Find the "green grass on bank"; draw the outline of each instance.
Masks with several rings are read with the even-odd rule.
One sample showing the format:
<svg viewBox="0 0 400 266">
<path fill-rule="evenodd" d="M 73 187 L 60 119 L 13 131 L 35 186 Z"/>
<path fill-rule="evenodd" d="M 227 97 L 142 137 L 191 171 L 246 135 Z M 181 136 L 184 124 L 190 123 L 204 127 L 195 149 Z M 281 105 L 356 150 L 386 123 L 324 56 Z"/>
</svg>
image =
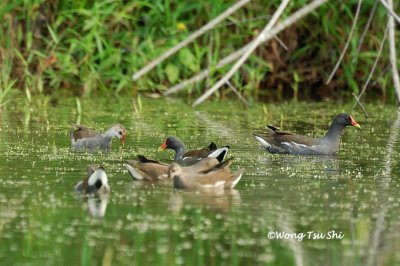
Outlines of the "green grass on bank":
<svg viewBox="0 0 400 266">
<path fill-rule="evenodd" d="M 254 0 L 223 22 L 220 26 L 201 37 L 136 82 L 131 81 L 131 75 L 147 63 L 231 6 L 236 1 L 160 1 L 122 1 L 104 0 L 100 1 L 30 0 L 7 0 L 0 3 L 0 104 L 7 103 L 11 90 L 19 90 L 28 95 L 63 93 L 70 95 L 87 96 L 103 92 L 132 95 L 163 90 L 186 79 L 252 40 L 268 21 L 269 17 L 281 1 L 270 1 Z M 258 48 L 256 52 L 232 79 L 232 84 L 240 90 L 247 99 L 274 101 L 293 99 L 319 100 L 326 99 L 350 99 L 353 92 L 358 92 L 368 76 L 379 47 L 386 26 L 387 16 L 385 9 L 379 5 L 358 58 L 356 52 L 360 38 L 374 1 L 364 1 L 356 31 L 344 60 L 333 81 L 328 86 L 324 83 L 333 67 L 347 39 L 357 4 L 357 0 L 345 1 L 331 1 L 277 36 L 288 46 L 288 52 L 274 40 Z M 395 102 L 386 46 L 367 94 L 367 98 Z M 208 86 L 213 83 L 227 71 L 228 66 L 222 69 L 214 70 L 208 79 L 187 89 L 182 95 L 197 96 Z M 286 17 L 310 1 L 293 1 L 282 17 Z M 218 96 L 236 97 L 229 89 L 225 89 Z"/>
</svg>

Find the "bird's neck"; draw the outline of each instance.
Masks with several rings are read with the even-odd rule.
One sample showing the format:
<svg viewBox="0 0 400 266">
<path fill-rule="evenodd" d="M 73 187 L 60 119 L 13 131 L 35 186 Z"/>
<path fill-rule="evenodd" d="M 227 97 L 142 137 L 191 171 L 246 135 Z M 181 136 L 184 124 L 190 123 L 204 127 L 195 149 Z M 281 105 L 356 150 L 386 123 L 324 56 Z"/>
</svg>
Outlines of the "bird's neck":
<svg viewBox="0 0 400 266">
<path fill-rule="evenodd" d="M 343 131 L 344 127 L 340 125 L 334 124 L 332 123 L 330 127 L 327 132 L 323 138 L 324 140 L 328 140 L 331 142 L 338 144 L 340 141 L 341 135 Z"/>
<path fill-rule="evenodd" d="M 114 135 L 113 131 L 114 133 L 113 129 L 110 129 L 107 131 L 103 134 L 102 133 L 103 137 L 107 138 L 111 138 L 110 139 L 114 137 Z"/>
<path fill-rule="evenodd" d="M 184 144 L 179 145 L 175 150 L 176 152 L 175 156 L 174 161 L 178 161 L 182 159 L 182 157 L 186 152 L 186 148 Z"/>
</svg>

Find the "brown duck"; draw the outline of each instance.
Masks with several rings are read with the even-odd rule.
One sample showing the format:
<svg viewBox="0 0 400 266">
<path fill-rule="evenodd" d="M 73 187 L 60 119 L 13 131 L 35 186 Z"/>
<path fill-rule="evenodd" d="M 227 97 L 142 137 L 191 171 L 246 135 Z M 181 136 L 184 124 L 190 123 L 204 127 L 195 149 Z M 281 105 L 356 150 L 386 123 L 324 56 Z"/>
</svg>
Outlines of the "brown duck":
<svg viewBox="0 0 400 266">
<path fill-rule="evenodd" d="M 148 159 L 142 155 L 138 155 L 136 160 L 130 160 L 126 161 L 125 166 L 133 179 L 135 180 L 158 181 L 167 180 L 170 178 L 168 174 L 168 169 L 170 165 L 153 160 Z M 206 170 L 218 164 L 220 162 L 214 158 L 207 158 L 197 162 L 196 164 L 192 165 L 190 169 L 197 172 Z"/>
<path fill-rule="evenodd" d="M 180 189 L 195 189 L 199 190 L 208 189 L 229 189 L 234 188 L 241 178 L 244 171 L 244 168 L 232 173 L 229 168 L 233 161 L 231 158 L 225 161 L 211 167 L 206 170 L 201 171 L 193 170 L 191 166 L 183 167 L 176 163 L 171 164 L 169 168 L 169 175 L 173 180 L 173 184 L 175 188 Z M 203 160 L 212 160 L 212 158 L 208 158 Z"/>
</svg>

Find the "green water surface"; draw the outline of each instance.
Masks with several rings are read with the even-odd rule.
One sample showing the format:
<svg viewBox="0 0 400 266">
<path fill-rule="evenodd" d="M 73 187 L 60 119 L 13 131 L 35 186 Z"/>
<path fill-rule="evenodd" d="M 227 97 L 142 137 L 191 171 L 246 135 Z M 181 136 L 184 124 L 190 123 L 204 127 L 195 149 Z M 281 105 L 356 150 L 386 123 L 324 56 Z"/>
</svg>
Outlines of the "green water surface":
<svg viewBox="0 0 400 266">
<path fill-rule="evenodd" d="M 357 110 L 351 113 L 363 129 L 346 128 L 339 153 L 334 157 L 271 155 L 261 148 L 252 135 L 269 123 L 284 129 L 314 136 L 321 136 L 337 113 L 351 111 L 351 105 L 329 104 L 308 104 L 254 105 L 249 109 L 244 109 L 239 102 L 209 102 L 195 109 L 178 100 L 168 99 L 142 99 L 141 114 L 135 113 L 130 99 L 94 99 L 81 100 L 82 114 L 78 114 L 75 99 L 67 99 L 56 102 L 43 100 L 18 104 L 0 112 L 0 265 L 396 265 L 400 265 L 400 233 L 399 164 L 400 150 L 397 137 L 399 128 L 392 126 L 396 119 L 396 107 L 374 105 L 366 106 L 371 115 L 368 119 Z M 189 191 L 176 191 L 167 183 L 149 183 L 133 181 L 123 166 L 124 160 L 134 158 L 138 153 L 162 161 L 172 160 L 173 151 L 158 152 L 157 148 L 168 135 L 175 135 L 181 138 L 189 148 L 203 147 L 214 141 L 218 146 L 231 145 L 230 156 L 236 157 L 232 169 L 245 168 L 244 176 L 234 191 L 204 193 Z M 114 139 L 112 153 L 78 153 L 70 151 L 69 122 L 78 122 L 103 131 L 115 123 L 122 123 L 129 130 L 125 147 Z M 85 174 L 86 166 L 89 162 L 103 164 L 108 174 L 111 191 L 107 198 L 78 198 L 73 192 L 73 187 Z M 304 239 L 272 239 L 271 233 L 305 234 Z M 309 232 L 326 234 L 324 239 L 310 239 Z M 343 238 L 332 237 L 333 231 Z"/>
</svg>

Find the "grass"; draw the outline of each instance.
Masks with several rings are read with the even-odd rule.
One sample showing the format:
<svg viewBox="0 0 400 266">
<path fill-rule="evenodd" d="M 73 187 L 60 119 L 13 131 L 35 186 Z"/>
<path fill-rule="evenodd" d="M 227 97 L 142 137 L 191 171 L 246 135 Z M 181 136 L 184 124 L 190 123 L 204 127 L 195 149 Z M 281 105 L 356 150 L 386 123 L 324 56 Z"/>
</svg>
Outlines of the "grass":
<svg viewBox="0 0 400 266">
<path fill-rule="evenodd" d="M 250 41 L 267 22 L 279 2 L 255 0 L 233 15 L 220 26 L 204 35 L 195 42 L 164 62 L 137 82 L 131 82 L 131 75 L 147 63 L 203 25 L 234 3 L 236 1 L 207 1 L 197 2 L 156 0 L 127 2 L 115 0 L 83 1 L 6 0 L 0 7 L 0 15 L 4 18 L 0 23 L 0 61 L 1 72 L 0 105 L 11 90 L 28 90 L 32 95 L 61 93 L 73 96 L 89 96 L 97 94 L 124 94 L 134 95 L 138 93 L 159 92 L 189 77 Z M 386 10 L 378 8 L 373 22 L 357 61 L 352 63 L 363 27 L 366 23 L 373 1 L 364 3 L 361 12 L 361 18 L 347 54 L 332 83 L 326 86 L 324 82 L 332 69 L 347 38 L 357 1 L 351 0 L 346 2 L 336 1 L 330 2 L 278 36 L 290 48 L 286 52 L 275 40 L 259 48 L 246 64 L 232 79 L 232 83 L 248 98 L 257 100 L 280 101 L 288 99 L 303 99 L 319 100 L 329 98 L 351 99 L 352 92 L 358 92 L 367 77 L 386 25 Z M 390 70 L 383 74 L 378 71 L 375 76 L 379 77 L 371 87 L 367 95 L 372 99 L 394 102 L 391 83 Z M 209 79 L 188 89 L 184 95 L 197 96 L 208 86 L 216 81 L 229 67 L 213 71 Z M 291 3 L 284 16 L 304 5 L 307 1 L 296 1 Z M 389 57 L 385 50 L 378 69 L 384 70 Z M 217 94 L 221 97 L 233 95 L 229 90 Z"/>
</svg>

